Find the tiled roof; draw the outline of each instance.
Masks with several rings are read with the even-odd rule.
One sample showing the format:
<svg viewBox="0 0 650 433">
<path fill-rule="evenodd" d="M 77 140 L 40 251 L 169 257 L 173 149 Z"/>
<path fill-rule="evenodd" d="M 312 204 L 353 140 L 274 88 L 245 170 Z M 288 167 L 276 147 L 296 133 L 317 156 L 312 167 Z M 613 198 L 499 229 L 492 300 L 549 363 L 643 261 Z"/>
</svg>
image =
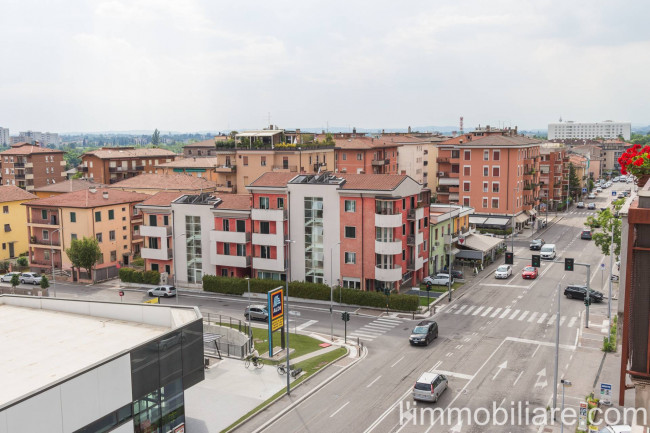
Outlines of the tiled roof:
<svg viewBox="0 0 650 433">
<path fill-rule="evenodd" d="M 9 149 L 3 152 L 0 152 L 0 155 L 21 155 L 51 153 L 58 153 L 63 154 L 64 152 L 60 150 L 56 149 L 51 149 L 29 144 L 30 143 L 20 143 L 13 146 Z"/>
<path fill-rule="evenodd" d="M 225 194 L 217 197 L 221 199 L 221 203 L 217 205 L 217 209 L 247 210 L 251 210 L 251 200 L 252 196 L 249 194 Z"/>
<path fill-rule="evenodd" d="M 140 204 L 146 206 L 170 206 L 172 202 L 184 194 L 182 192 L 174 191 L 161 191 L 151 196 Z"/>
<path fill-rule="evenodd" d="M 396 137 L 373 138 L 371 137 L 357 137 L 355 138 L 344 138 L 334 139 L 335 143 L 335 148 L 342 149 L 369 149 L 391 147 L 396 147 L 406 141 L 399 141 L 395 140 Z M 422 141 L 419 138 L 418 141 Z"/>
<path fill-rule="evenodd" d="M 286 186 L 289 181 L 297 175 L 295 173 L 283 172 L 266 172 L 256 179 L 251 183 L 246 186 L 261 187 L 282 187 Z"/>
<path fill-rule="evenodd" d="M 188 144 L 183 147 L 188 147 L 192 148 L 196 147 L 205 148 L 205 147 L 216 148 L 215 139 L 208 139 L 210 140 L 206 140 Z"/>
<path fill-rule="evenodd" d="M 101 159 L 137 158 L 152 157 L 167 157 L 176 156 L 175 153 L 168 150 L 157 148 L 131 148 L 127 147 L 123 148 L 117 147 L 115 148 L 104 148 L 84 153 L 81 157 L 88 155 L 93 155 Z"/>
<path fill-rule="evenodd" d="M 347 181 L 342 186 L 342 190 L 386 190 L 388 191 L 393 190 L 403 182 L 409 176 L 405 175 L 375 174 L 355 174 L 337 173 L 336 176 L 343 178 Z"/>
<path fill-rule="evenodd" d="M 125 191 L 113 190 L 105 188 L 97 188 L 94 193 L 87 189 L 36 200 L 26 203 L 31 206 L 84 208 L 102 207 L 124 203 L 129 203 L 143 201 L 151 196 L 145 194 Z M 108 198 L 104 198 L 104 193 L 108 193 Z"/>
<path fill-rule="evenodd" d="M 20 188 L 13 185 L 7 185 L 3 186 L 0 186 L 0 202 L 8 202 L 26 200 L 30 200 L 38 198 L 38 197 Z"/>
<path fill-rule="evenodd" d="M 171 162 L 159 164 L 158 167 L 177 168 L 185 168 L 189 167 L 194 168 L 208 168 L 217 167 L 218 165 L 217 157 L 198 157 L 194 158 L 190 157 L 188 158 L 181 158 Z"/>
<path fill-rule="evenodd" d="M 194 190 L 198 191 L 202 189 L 208 191 L 216 189 L 216 183 L 208 180 L 204 178 L 200 178 L 185 174 L 153 174 L 147 173 L 135 176 L 110 185 L 109 188 L 130 188 L 143 189 L 166 190 L 176 191 L 179 190 Z"/>
<path fill-rule="evenodd" d="M 88 179 L 73 179 L 33 189 L 37 192 L 72 192 L 89 188 L 89 187 L 93 186 L 97 188 L 106 186 L 102 184 L 95 183 Z"/>
<path fill-rule="evenodd" d="M 470 146 L 483 147 L 487 146 L 496 147 L 513 147 L 538 144 L 543 144 L 542 140 L 516 135 L 517 136 L 503 135 L 489 135 L 482 137 L 473 137 L 471 141 L 467 141 L 462 144 L 462 146 Z"/>
</svg>

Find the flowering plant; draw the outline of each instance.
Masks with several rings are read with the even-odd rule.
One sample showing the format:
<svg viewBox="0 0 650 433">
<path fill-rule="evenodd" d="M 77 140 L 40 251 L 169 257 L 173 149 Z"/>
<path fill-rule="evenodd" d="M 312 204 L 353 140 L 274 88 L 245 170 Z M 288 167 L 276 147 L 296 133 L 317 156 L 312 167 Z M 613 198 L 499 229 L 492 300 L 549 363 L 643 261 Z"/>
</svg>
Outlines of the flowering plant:
<svg viewBox="0 0 650 433">
<path fill-rule="evenodd" d="M 642 147 L 640 144 L 635 144 L 626 150 L 618 159 L 618 161 L 621 166 L 621 170 L 622 174 L 631 174 L 638 178 L 650 175 L 650 146 L 647 145 Z"/>
</svg>

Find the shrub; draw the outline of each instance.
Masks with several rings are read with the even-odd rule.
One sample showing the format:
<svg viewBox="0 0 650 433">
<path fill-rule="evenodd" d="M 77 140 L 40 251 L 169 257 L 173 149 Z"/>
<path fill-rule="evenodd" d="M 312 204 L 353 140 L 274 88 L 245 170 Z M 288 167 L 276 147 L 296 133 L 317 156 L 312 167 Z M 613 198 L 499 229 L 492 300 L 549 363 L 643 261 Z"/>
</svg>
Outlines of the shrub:
<svg viewBox="0 0 650 433">
<path fill-rule="evenodd" d="M 132 261 L 132 265 L 135 266 L 143 267 L 145 266 L 145 262 L 143 258 L 139 257 L 138 258 L 134 258 Z"/>
<path fill-rule="evenodd" d="M 160 280 L 160 273 L 157 271 L 143 271 L 145 272 L 138 271 L 132 268 L 121 268 L 119 271 L 119 277 L 122 282 L 150 284 L 155 285 L 159 284 Z"/>
<path fill-rule="evenodd" d="M 160 274 L 158 271 L 150 270 L 148 271 L 144 271 L 142 274 L 142 282 L 146 284 L 156 285 L 160 283 Z"/>
<path fill-rule="evenodd" d="M 22 267 L 24 267 L 28 266 L 28 261 L 27 257 L 22 256 L 17 259 L 17 264 Z"/>
<path fill-rule="evenodd" d="M 3 273 L 7 273 L 9 271 L 10 263 L 9 261 L 5 260 L 0 262 L 0 273 L 5 274 Z"/>
</svg>

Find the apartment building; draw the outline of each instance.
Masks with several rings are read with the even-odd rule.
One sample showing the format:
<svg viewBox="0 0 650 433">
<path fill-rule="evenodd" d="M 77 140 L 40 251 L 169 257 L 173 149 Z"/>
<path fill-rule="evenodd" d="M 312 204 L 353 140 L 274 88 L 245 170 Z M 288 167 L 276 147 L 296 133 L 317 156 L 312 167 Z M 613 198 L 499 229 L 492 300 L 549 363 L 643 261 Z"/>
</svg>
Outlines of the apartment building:
<svg viewBox="0 0 650 433">
<path fill-rule="evenodd" d="M 2 185 L 14 185 L 19 187 L 28 191 L 32 191 L 36 188 L 52 184 L 66 180 L 65 168 L 66 164 L 63 157 L 64 153 L 63 151 L 41 147 L 40 146 L 22 142 L 14 145 L 9 149 L 0 153 L 0 169 L 2 173 Z"/>
<path fill-rule="evenodd" d="M 251 214 L 253 222 L 253 276 L 265 278 L 284 279 L 287 273 L 287 247 L 291 264 L 290 279 L 294 280 L 323 283 L 365 290 L 397 290 L 405 284 L 416 285 L 426 275 L 429 256 L 429 212 L 430 192 L 406 175 L 362 175 L 326 172 L 319 175 L 307 174 L 290 177 L 286 174 L 266 173 L 249 185 L 253 203 Z M 259 226 L 260 236 L 255 236 Z"/>
<path fill-rule="evenodd" d="M 567 196 L 567 190 L 565 187 L 568 183 L 568 173 L 565 173 L 565 165 L 568 160 L 566 156 L 566 149 L 564 145 L 560 143 L 543 143 L 540 147 L 540 200 L 543 205 L 539 209 L 557 210 L 558 204 L 566 202 Z"/>
<path fill-rule="evenodd" d="M 205 140 L 188 144 L 183 147 L 183 155 L 185 158 L 206 157 L 211 157 L 215 156 L 216 152 L 215 139 L 208 139 L 210 140 Z"/>
<path fill-rule="evenodd" d="M 206 179 L 217 183 L 218 188 L 228 187 L 233 188 L 236 183 L 236 174 L 234 170 L 234 165 L 231 158 L 220 158 L 224 160 L 221 164 L 219 158 L 215 156 L 208 156 L 204 157 L 197 157 L 181 158 L 171 162 L 159 165 L 159 173 L 166 174 L 183 174 Z"/>
<path fill-rule="evenodd" d="M 0 260 L 12 259 L 28 250 L 28 237 L 27 222 L 25 210 L 20 204 L 36 199 L 36 196 L 24 190 L 12 185 L 0 185 L 0 206 L 3 210 L 0 214 Z"/>
<path fill-rule="evenodd" d="M 475 208 L 478 214 L 489 216 L 496 215 L 513 215 L 518 226 L 524 223 L 534 214 L 539 203 L 540 179 L 539 165 L 540 159 L 539 150 L 541 141 L 516 134 L 516 130 L 484 135 L 469 134 L 446 141 L 439 145 L 438 168 L 438 201 L 442 203 L 456 203 Z M 499 225 L 504 229 L 506 225 L 501 221 Z"/>
<path fill-rule="evenodd" d="M 470 215 L 474 213 L 474 209 L 470 207 L 465 207 L 457 205 L 452 205 L 430 204 L 430 259 L 428 265 L 428 272 L 430 276 L 444 271 L 449 266 L 450 260 L 453 262 L 455 255 L 459 252 L 455 245 L 462 236 L 466 236 L 474 232 L 470 227 Z"/>
<path fill-rule="evenodd" d="M 36 188 L 31 192 L 39 198 L 45 198 L 66 193 L 89 189 L 90 188 L 98 188 L 105 187 L 105 185 L 95 183 L 90 179 L 79 178 L 81 179 L 71 179 L 56 183 Z"/>
<path fill-rule="evenodd" d="M 395 141 L 395 137 L 379 137 L 351 136 L 342 138 L 335 134 L 335 172 L 339 173 L 362 174 L 399 174 L 398 157 L 398 148 L 400 145 Z"/>
<path fill-rule="evenodd" d="M 6 128 L 0 127 L 0 146 L 8 146 L 11 144 L 9 128 Z"/>
<path fill-rule="evenodd" d="M 49 145 L 57 146 L 61 146 L 61 139 L 58 133 L 45 132 L 33 131 L 23 131 L 25 132 L 20 132 L 18 137 L 20 141 L 25 142 L 32 144 L 39 144 L 43 146 L 51 146 Z"/>
<path fill-rule="evenodd" d="M 613 140 L 604 140 L 600 146 L 602 150 L 603 162 L 602 169 L 603 173 L 615 171 L 620 172 L 621 167 L 617 159 L 624 153 L 626 149 L 632 146 L 631 144 L 615 139 Z"/>
<path fill-rule="evenodd" d="M 31 201 L 23 204 L 27 209 L 27 219 L 30 265 L 34 268 L 43 271 L 54 267 L 70 273 L 75 281 L 79 279 L 84 280 L 99 281 L 116 277 L 120 265 L 128 265 L 134 255 L 139 254 L 143 239 L 139 232 L 139 226 L 143 224 L 142 214 L 137 211 L 135 205 L 149 198 L 146 194 L 99 188 L 92 188 Z M 70 246 L 72 239 L 81 239 L 85 237 L 94 237 L 99 243 L 102 255 L 92 276 L 87 275 L 85 270 L 72 270 L 72 265 L 64 250 Z"/>
<path fill-rule="evenodd" d="M 175 160 L 178 155 L 170 151 L 158 148 L 109 147 L 105 147 L 100 149 L 84 153 L 81 157 L 81 165 L 77 168 L 85 177 L 89 177 L 98 183 L 111 184 L 145 173 L 155 173 L 158 166 L 163 163 L 167 163 Z"/>
<path fill-rule="evenodd" d="M 211 264 L 216 267 L 214 275 L 233 277 L 250 277 L 252 273 L 252 258 L 254 254 L 252 240 L 254 236 L 258 241 L 260 236 L 268 235 L 266 228 L 258 226 L 255 230 L 251 216 L 251 196 L 246 194 L 225 194 L 219 196 L 214 205 L 212 212 L 214 216 L 214 228 L 210 232 L 211 249 L 216 248 L 211 256 Z"/>
<path fill-rule="evenodd" d="M 147 173 L 135 176 L 107 186 L 109 189 L 142 193 L 152 195 L 162 191 L 172 191 L 184 193 L 191 193 L 214 192 L 216 189 L 216 183 L 207 179 L 184 174 L 151 174 Z"/>
<path fill-rule="evenodd" d="M 578 179 L 580 183 L 580 189 L 587 186 L 589 160 L 585 157 L 581 155 L 575 154 L 568 154 L 568 162 L 565 166 L 565 171 L 568 177 L 569 173 L 569 164 L 573 165 Z M 582 192 L 578 191 L 580 193 Z"/>
<path fill-rule="evenodd" d="M 443 137 L 425 135 L 421 137 L 407 135 L 394 137 L 395 141 L 399 144 L 397 161 L 400 174 L 406 174 L 425 187 L 429 187 L 430 180 L 434 180 L 434 188 L 437 186 L 435 164 L 431 167 L 429 155 L 435 148 L 434 143 L 439 143 L 445 140 Z"/>
<path fill-rule="evenodd" d="M 610 120 L 600 122 L 581 122 L 567 121 L 555 123 L 549 123 L 548 128 L 548 140 L 563 139 L 592 139 L 596 138 L 613 139 L 617 139 L 620 135 L 625 140 L 629 140 L 631 135 L 631 122 L 618 122 Z"/>
</svg>

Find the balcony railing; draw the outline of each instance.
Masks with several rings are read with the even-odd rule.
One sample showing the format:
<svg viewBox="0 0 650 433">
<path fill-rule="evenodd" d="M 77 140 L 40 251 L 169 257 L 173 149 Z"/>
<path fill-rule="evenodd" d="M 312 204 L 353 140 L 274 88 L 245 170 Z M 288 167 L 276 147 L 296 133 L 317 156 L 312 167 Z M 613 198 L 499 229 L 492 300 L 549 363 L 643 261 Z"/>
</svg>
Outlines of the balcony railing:
<svg viewBox="0 0 650 433">
<path fill-rule="evenodd" d="M 450 162 L 450 158 L 446 157 L 437 157 L 436 160 L 437 163 L 448 163 Z"/>
<path fill-rule="evenodd" d="M 407 238 L 407 245 L 410 246 L 415 246 L 416 240 L 416 239 L 415 235 L 409 235 Z"/>
<path fill-rule="evenodd" d="M 272 168 L 273 171 L 280 171 L 297 172 L 299 168 L 295 165 L 273 165 Z"/>
<path fill-rule="evenodd" d="M 52 241 L 45 239 L 40 239 L 32 237 L 30 240 L 30 244 L 43 245 L 48 246 L 52 245 L 53 246 L 60 246 L 60 240 L 52 240 Z"/>
<path fill-rule="evenodd" d="M 374 166 L 381 166 L 388 165 L 390 164 L 390 160 L 388 159 L 374 159 L 371 161 L 371 165 Z"/>
<path fill-rule="evenodd" d="M 32 218 L 30 222 L 28 223 L 32 224 L 51 225 L 58 226 L 58 219 L 54 218 L 55 219 L 50 219 Z"/>
<path fill-rule="evenodd" d="M 15 162 L 14 164 L 14 168 L 23 168 L 25 167 L 25 163 L 23 162 Z"/>
</svg>

